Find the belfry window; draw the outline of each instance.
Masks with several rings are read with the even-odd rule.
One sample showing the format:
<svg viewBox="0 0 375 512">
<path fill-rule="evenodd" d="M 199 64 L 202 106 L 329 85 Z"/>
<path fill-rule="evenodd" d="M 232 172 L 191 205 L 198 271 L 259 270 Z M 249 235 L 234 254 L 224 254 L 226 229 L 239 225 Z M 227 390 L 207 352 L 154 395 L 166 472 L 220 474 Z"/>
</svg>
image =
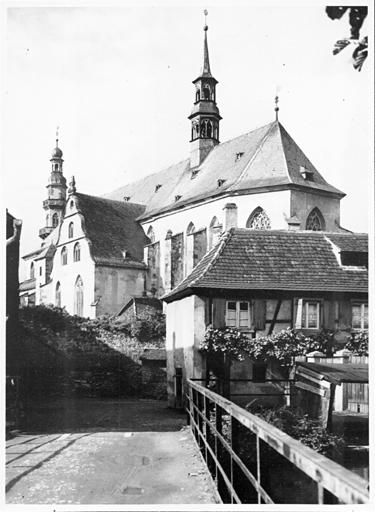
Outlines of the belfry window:
<svg viewBox="0 0 375 512">
<path fill-rule="evenodd" d="M 78 241 L 74 246 L 73 255 L 73 261 L 76 262 L 80 261 L 80 245 Z"/>
<path fill-rule="evenodd" d="M 64 246 L 61 251 L 61 264 L 63 265 L 67 265 L 67 248 Z"/>
<path fill-rule="evenodd" d="M 257 207 L 251 214 L 248 219 L 246 225 L 247 228 L 257 230 L 262 230 L 271 229 L 271 225 L 270 220 L 267 214 L 261 207 Z"/>
<path fill-rule="evenodd" d="M 306 224 L 306 230 L 317 231 L 324 231 L 325 229 L 325 221 L 323 216 L 318 208 L 314 208 L 310 213 L 307 219 Z"/>
<path fill-rule="evenodd" d="M 68 236 L 69 238 L 73 238 L 74 230 L 74 225 L 72 221 L 69 225 L 68 232 Z"/>
<path fill-rule="evenodd" d="M 196 102 L 199 102 L 200 100 L 200 93 L 199 89 L 197 89 L 196 94 Z"/>
<path fill-rule="evenodd" d="M 55 171 L 58 171 L 58 165 L 56 162 L 55 164 L 54 168 L 55 166 Z"/>
<path fill-rule="evenodd" d="M 54 213 L 52 217 L 52 227 L 56 227 L 58 224 L 58 214 L 56 213 Z"/>
<path fill-rule="evenodd" d="M 205 86 L 203 90 L 204 95 L 204 99 L 207 100 L 211 99 L 210 98 L 210 91 L 208 86 Z"/>
</svg>

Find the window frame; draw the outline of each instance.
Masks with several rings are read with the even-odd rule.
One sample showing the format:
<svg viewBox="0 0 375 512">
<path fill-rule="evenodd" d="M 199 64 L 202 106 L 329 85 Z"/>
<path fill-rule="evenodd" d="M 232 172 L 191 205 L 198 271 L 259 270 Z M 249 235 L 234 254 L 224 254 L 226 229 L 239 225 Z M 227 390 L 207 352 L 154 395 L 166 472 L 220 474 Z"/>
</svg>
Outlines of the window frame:
<svg viewBox="0 0 375 512">
<path fill-rule="evenodd" d="M 68 238 L 70 239 L 74 237 L 74 223 L 75 222 L 71 221 L 68 226 Z"/>
<path fill-rule="evenodd" d="M 353 331 L 358 331 L 367 330 L 369 327 L 368 310 L 368 302 L 362 301 L 355 301 L 351 302 L 351 327 Z M 360 306 L 361 310 L 360 315 L 360 327 L 354 327 L 353 324 L 353 307 L 357 307 Z M 365 325 L 365 309 L 367 306 L 367 328 Z"/>
<path fill-rule="evenodd" d="M 323 302 L 321 298 L 315 298 L 297 297 L 297 305 L 296 310 L 294 316 L 294 328 L 300 330 L 317 331 L 323 328 L 321 324 L 323 315 L 322 314 L 322 302 Z M 317 311 L 317 319 L 316 326 L 310 326 L 308 322 L 308 307 L 313 304 L 315 304 L 318 306 Z M 302 304 L 301 317 L 300 319 L 301 325 L 297 325 L 298 317 L 298 304 L 299 300 L 302 300 Z M 303 316 L 305 316 L 305 323 L 303 323 Z M 302 314 L 305 307 L 305 315 Z"/>
<path fill-rule="evenodd" d="M 66 246 L 64 246 L 61 250 L 61 265 L 64 266 L 68 264 L 68 251 Z"/>
<path fill-rule="evenodd" d="M 252 330 L 253 320 L 253 307 L 252 301 L 248 300 L 238 299 L 226 299 L 225 304 L 225 326 L 229 328 L 236 328 L 243 331 L 247 331 L 247 332 Z M 228 303 L 236 303 L 236 316 L 235 325 L 228 325 Z M 245 326 L 241 326 L 240 311 L 241 311 L 240 306 L 241 303 L 246 303 L 248 306 L 247 313 L 248 311 L 248 325 Z"/>
<path fill-rule="evenodd" d="M 81 261 L 81 246 L 79 242 L 77 242 L 74 244 L 73 251 L 73 262 L 77 262 Z"/>
</svg>

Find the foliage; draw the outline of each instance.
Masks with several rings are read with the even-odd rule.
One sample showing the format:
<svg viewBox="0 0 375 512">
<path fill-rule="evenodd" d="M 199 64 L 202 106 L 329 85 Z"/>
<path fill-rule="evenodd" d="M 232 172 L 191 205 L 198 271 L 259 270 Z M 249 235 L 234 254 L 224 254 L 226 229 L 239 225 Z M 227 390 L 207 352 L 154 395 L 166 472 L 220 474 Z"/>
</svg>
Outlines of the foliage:
<svg viewBox="0 0 375 512">
<path fill-rule="evenodd" d="M 348 339 L 348 341 L 345 346 L 345 349 L 350 350 L 354 355 L 363 356 L 368 356 L 368 330 L 361 330 L 363 331 L 353 332 Z"/>
<path fill-rule="evenodd" d="M 276 360 L 283 366 L 290 366 L 294 363 L 295 357 L 304 355 L 314 350 L 319 350 L 328 355 L 331 355 L 334 347 L 334 331 L 323 330 L 314 337 L 310 336 L 306 336 L 302 333 L 289 328 L 280 332 L 280 333 L 253 338 L 249 338 L 239 330 L 235 328 L 214 328 L 210 326 L 207 328 L 204 339 L 200 345 L 200 350 L 212 355 L 217 354 L 227 354 L 236 360 L 242 361 L 246 356 L 255 361 L 266 361 Z"/>
<path fill-rule="evenodd" d="M 164 340 L 166 331 L 165 315 L 158 311 L 152 310 L 144 310 L 138 314 L 136 318 L 130 323 L 130 335 L 141 343 Z"/>
<path fill-rule="evenodd" d="M 368 13 L 368 6 L 326 6 L 326 12 L 331 20 L 340 19 L 348 10 L 349 14 L 349 21 L 351 32 L 350 37 L 346 37 L 337 41 L 334 46 L 333 53 L 335 55 L 342 51 L 345 48 L 350 45 L 354 45 L 355 47 L 352 56 L 352 61 L 354 69 L 360 71 L 368 54 L 368 37 L 366 36 L 360 39 L 360 30 Z"/>
<path fill-rule="evenodd" d="M 266 409 L 258 406 L 254 413 L 263 419 L 314 450 L 334 460 L 339 460 L 342 456 L 345 445 L 344 439 L 331 433 L 326 429 L 322 427 L 319 420 L 311 419 L 307 414 L 303 414 L 300 410 L 289 406 L 283 406 L 279 408 Z"/>
</svg>

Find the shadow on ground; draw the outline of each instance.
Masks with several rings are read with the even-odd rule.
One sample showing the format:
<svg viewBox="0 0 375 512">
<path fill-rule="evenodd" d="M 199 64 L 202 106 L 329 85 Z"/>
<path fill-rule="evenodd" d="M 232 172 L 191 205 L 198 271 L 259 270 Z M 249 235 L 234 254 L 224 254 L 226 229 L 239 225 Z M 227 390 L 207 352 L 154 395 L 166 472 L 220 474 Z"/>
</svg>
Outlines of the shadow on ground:
<svg viewBox="0 0 375 512">
<path fill-rule="evenodd" d="M 43 401 L 28 401 L 20 427 L 21 432 L 30 433 L 50 433 L 109 432 L 113 431 L 132 432 L 168 432 L 180 430 L 186 423 L 186 416 L 184 412 L 169 408 L 165 401 L 146 399 L 124 399 L 86 398 L 81 397 L 77 398 L 56 398 Z"/>
</svg>

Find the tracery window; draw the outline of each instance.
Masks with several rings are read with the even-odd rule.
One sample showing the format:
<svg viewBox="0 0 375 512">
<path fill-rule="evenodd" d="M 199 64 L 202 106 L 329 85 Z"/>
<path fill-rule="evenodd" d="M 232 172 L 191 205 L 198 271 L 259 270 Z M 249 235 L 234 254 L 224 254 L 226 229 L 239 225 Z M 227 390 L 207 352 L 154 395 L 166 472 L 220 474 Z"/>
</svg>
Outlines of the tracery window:
<svg viewBox="0 0 375 512">
<path fill-rule="evenodd" d="M 61 251 L 61 264 L 63 265 L 67 265 L 67 248 L 64 246 Z"/>
<path fill-rule="evenodd" d="M 76 262 L 80 261 L 80 245 L 78 241 L 74 246 L 73 255 L 73 261 Z"/>
<path fill-rule="evenodd" d="M 68 236 L 69 238 L 73 238 L 74 230 L 74 225 L 72 221 L 69 225 L 68 232 Z"/>
<path fill-rule="evenodd" d="M 252 212 L 247 221 L 246 226 L 247 228 L 257 230 L 262 230 L 271 229 L 271 223 L 269 218 L 266 212 L 260 207 L 258 207 Z"/>
<path fill-rule="evenodd" d="M 219 222 L 216 216 L 211 220 L 211 221 L 209 229 L 209 249 L 210 249 L 217 244 L 221 235 L 222 230 L 222 226 Z"/>
<path fill-rule="evenodd" d="M 150 243 L 154 243 L 155 241 L 155 235 L 154 230 L 152 226 L 150 226 L 147 232 L 147 236 L 150 240 Z"/>
<path fill-rule="evenodd" d="M 325 223 L 324 218 L 319 209 L 318 208 L 314 208 L 310 213 L 307 219 L 306 224 L 306 230 L 317 231 L 324 231 L 325 229 Z"/>
</svg>

